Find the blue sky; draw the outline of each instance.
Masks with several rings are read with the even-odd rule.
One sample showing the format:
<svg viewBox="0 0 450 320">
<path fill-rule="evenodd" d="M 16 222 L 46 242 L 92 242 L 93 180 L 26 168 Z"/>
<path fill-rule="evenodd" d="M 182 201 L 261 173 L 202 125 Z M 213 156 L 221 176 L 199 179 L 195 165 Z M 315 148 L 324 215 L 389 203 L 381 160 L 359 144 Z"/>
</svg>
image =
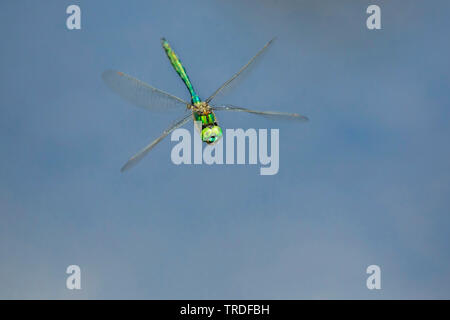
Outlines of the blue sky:
<svg viewBox="0 0 450 320">
<path fill-rule="evenodd" d="M 448 2 L 338 1 L 115 1 L 20 1 L 3 1 L 0 6 L 1 59 L 0 118 L 0 298 L 125 299 L 236 298 L 296 299 L 359 298 L 377 299 L 450 298 L 449 180 L 449 82 Z M 280 128 L 280 170 L 276 176 L 259 176 L 259 166 L 176 166 L 170 161 L 171 139 L 164 140 L 139 165 L 122 175 L 119 169 L 129 157 L 156 137 L 178 114 L 153 113 L 132 106 L 112 93 L 100 79 L 104 69 L 118 69 L 187 100 L 188 93 L 166 58 L 158 40 L 165 35 L 181 58 L 200 97 L 206 97 L 236 71 L 274 35 L 277 41 L 251 71 L 220 101 L 242 106 L 301 113 L 311 118 L 308 124 L 271 121 L 244 114 L 217 114 L 223 128 Z M 370 292 L 366 287 L 366 268 L 373 263 L 382 267 L 382 290 Z M 69 291 L 65 287 L 67 265 L 79 264 L 82 274 L 82 291 Z M 367 6 L 378 3 L 382 11 L 382 30 L 368 31 L 365 25 Z M 82 30 L 66 30 L 66 6 L 77 3 L 82 9 Z"/>
</svg>

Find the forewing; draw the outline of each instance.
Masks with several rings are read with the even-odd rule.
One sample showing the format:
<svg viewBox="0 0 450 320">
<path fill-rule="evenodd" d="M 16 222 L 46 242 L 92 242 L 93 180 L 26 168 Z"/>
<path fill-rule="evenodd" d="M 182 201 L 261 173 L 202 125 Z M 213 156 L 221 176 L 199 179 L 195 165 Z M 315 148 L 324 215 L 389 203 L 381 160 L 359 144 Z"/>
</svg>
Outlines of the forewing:
<svg viewBox="0 0 450 320">
<path fill-rule="evenodd" d="M 189 121 L 191 117 L 191 113 L 188 113 L 181 119 L 172 124 L 172 125 L 163 132 L 163 134 L 156 139 L 128 160 L 126 164 L 121 168 L 122 173 L 123 172 L 129 169 L 135 165 L 152 149 L 161 141 L 174 130 L 182 126 L 187 122 Z"/>
<path fill-rule="evenodd" d="M 227 111 L 244 112 L 258 115 L 274 119 L 282 119 L 287 120 L 304 121 L 302 122 L 308 121 L 308 117 L 295 113 L 288 113 L 272 111 L 264 111 L 254 110 L 236 106 L 229 105 L 226 105 L 222 106 L 216 106 L 212 107 L 213 110 L 222 111 Z"/>
</svg>

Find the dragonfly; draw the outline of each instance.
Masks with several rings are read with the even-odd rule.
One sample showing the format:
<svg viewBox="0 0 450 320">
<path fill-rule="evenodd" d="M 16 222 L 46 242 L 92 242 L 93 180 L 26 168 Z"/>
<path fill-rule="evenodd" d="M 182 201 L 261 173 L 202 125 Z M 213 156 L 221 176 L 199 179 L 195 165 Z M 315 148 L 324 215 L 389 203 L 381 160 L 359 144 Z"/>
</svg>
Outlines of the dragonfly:
<svg viewBox="0 0 450 320">
<path fill-rule="evenodd" d="M 287 119 L 296 120 L 302 122 L 308 121 L 308 117 L 295 113 L 287 113 L 283 112 L 255 110 L 233 105 L 215 105 L 211 104 L 214 98 L 226 88 L 234 81 L 273 43 L 274 39 L 271 40 L 250 59 L 243 67 L 224 83 L 205 100 L 200 99 L 194 88 L 185 68 L 167 40 L 163 37 L 160 42 L 171 64 L 189 91 L 190 97 L 190 102 L 152 86 L 125 73 L 114 70 L 107 70 L 102 75 L 103 80 L 110 89 L 126 100 L 139 107 L 155 111 L 167 111 L 175 109 L 184 109 L 185 112 L 182 117 L 173 122 L 161 135 L 129 159 L 121 169 L 122 173 L 135 165 L 155 147 L 160 142 L 174 130 L 181 127 L 193 119 L 195 128 L 198 130 L 202 141 L 209 145 L 213 145 L 219 141 L 223 134 L 222 129 L 219 124 L 214 111 L 223 111 L 242 112 L 266 117 L 276 119 Z"/>
</svg>

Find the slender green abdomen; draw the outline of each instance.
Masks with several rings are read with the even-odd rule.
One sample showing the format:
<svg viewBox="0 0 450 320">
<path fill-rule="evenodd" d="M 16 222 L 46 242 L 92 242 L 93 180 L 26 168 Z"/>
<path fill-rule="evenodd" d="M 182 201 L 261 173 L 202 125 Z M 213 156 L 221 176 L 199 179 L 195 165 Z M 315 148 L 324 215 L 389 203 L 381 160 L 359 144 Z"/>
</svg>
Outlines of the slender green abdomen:
<svg viewBox="0 0 450 320">
<path fill-rule="evenodd" d="M 185 69 L 182 64 L 180 60 L 170 46 L 166 39 L 162 38 L 161 41 L 164 49 L 173 67 L 185 84 L 190 93 L 191 97 L 192 104 L 195 104 L 200 102 L 201 101 L 199 97 L 196 93 L 192 84 L 187 74 Z"/>
</svg>

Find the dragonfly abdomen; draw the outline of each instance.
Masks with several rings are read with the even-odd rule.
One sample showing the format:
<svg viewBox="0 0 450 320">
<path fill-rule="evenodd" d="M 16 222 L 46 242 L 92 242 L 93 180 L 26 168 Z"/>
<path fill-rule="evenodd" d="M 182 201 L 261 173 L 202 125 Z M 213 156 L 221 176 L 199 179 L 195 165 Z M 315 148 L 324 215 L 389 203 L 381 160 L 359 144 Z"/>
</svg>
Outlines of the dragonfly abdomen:
<svg viewBox="0 0 450 320">
<path fill-rule="evenodd" d="M 192 104 L 196 104 L 200 102 L 201 101 L 199 97 L 196 93 L 192 84 L 187 74 L 185 69 L 180 60 L 171 47 L 165 38 L 162 38 L 161 41 L 163 47 L 173 67 L 185 84 L 190 93 L 191 97 Z"/>
</svg>

